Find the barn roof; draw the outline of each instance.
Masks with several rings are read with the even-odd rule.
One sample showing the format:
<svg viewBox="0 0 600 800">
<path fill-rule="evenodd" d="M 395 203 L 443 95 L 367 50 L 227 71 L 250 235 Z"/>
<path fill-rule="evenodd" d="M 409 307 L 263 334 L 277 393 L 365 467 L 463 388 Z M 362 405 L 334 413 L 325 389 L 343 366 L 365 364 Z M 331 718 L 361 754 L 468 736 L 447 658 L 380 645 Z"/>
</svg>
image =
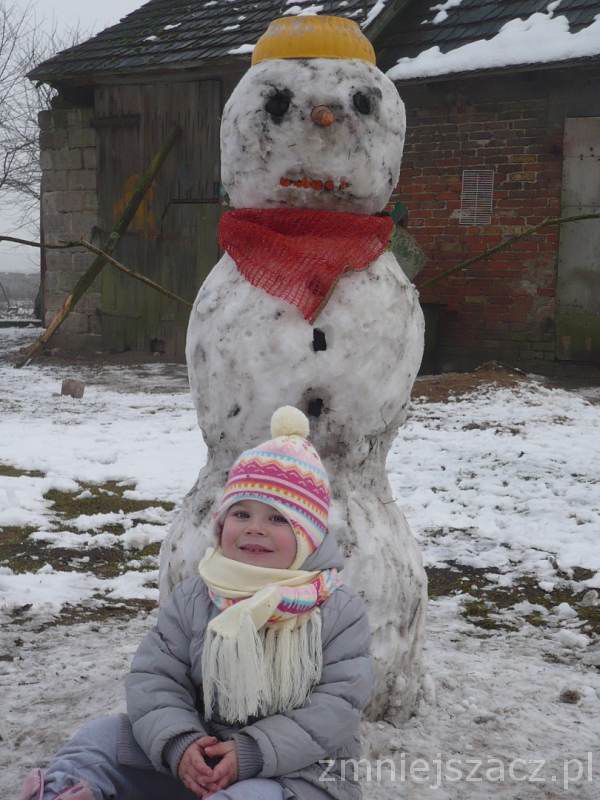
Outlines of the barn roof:
<svg viewBox="0 0 600 800">
<path fill-rule="evenodd" d="M 37 66 L 28 76 L 33 80 L 48 82 L 86 82 L 99 75 L 113 75 L 190 68 L 209 61 L 246 55 L 272 19 L 288 14 L 330 14 L 351 18 L 362 24 L 369 24 L 384 8 L 387 0 L 150 0 L 118 23 L 79 45 L 61 52 Z M 393 0 L 399 6 L 405 5 L 406 0 Z"/>
<path fill-rule="evenodd" d="M 596 57 L 600 54 L 600 0 L 437 0 L 415 1 L 378 37 L 377 48 L 382 65 L 394 80 L 422 78 L 494 68 L 515 68 L 530 64 L 552 63 Z"/>
</svg>

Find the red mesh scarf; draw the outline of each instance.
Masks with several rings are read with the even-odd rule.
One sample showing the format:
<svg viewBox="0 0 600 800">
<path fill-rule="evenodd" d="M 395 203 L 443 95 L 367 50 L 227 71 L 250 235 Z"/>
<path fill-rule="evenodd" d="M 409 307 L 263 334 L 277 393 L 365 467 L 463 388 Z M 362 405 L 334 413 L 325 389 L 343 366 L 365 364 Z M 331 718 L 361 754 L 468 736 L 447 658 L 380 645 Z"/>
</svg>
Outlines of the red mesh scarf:
<svg viewBox="0 0 600 800">
<path fill-rule="evenodd" d="M 394 221 L 389 217 L 303 209 L 241 209 L 227 212 L 221 218 L 219 228 L 219 243 L 235 262 L 239 270 L 250 283 L 281 299 L 298 307 L 305 319 L 312 323 L 326 303 L 341 275 L 349 270 L 363 270 L 387 248 Z"/>
</svg>

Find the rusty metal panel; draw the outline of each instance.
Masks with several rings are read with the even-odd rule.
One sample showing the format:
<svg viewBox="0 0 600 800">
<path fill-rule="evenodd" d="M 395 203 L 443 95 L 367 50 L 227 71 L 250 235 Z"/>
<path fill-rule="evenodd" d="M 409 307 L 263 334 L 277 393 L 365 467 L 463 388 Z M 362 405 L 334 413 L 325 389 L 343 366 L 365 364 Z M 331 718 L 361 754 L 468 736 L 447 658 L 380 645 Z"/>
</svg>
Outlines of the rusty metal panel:
<svg viewBox="0 0 600 800">
<path fill-rule="evenodd" d="M 156 153 L 175 124 L 182 128 L 183 134 L 168 157 L 117 249 L 116 258 L 192 302 L 202 281 L 219 258 L 215 234 L 219 216 L 218 195 L 220 177 L 219 130 L 221 107 L 221 87 L 218 81 L 178 82 L 99 87 L 96 92 L 96 117 L 99 140 L 98 185 L 101 229 L 105 235 L 121 214 L 140 174 Z M 188 309 L 107 266 L 102 274 L 102 329 L 104 346 L 115 351 L 138 350 L 164 352 L 175 358 L 183 358 Z M 139 116 L 139 125 L 119 125 L 119 118 L 129 119 Z M 104 118 L 111 124 L 102 125 Z"/>
<path fill-rule="evenodd" d="M 561 360 L 577 361 L 600 364 L 600 218 L 561 225 L 557 285 L 557 357 Z M 600 213 L 600 117 L 567 118 L 565 122 L 562 203 L 562 217 L 591 213 Z"/>
</svg>

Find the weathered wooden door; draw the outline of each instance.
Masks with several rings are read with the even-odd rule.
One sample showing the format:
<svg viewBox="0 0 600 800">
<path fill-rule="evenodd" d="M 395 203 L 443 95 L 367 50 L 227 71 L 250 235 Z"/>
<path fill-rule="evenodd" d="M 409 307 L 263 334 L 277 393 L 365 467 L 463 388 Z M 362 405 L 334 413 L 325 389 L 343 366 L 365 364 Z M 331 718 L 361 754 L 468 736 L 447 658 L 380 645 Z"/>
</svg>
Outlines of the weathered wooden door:
<svg viewBox="0 0 600 800">
<path fill-rule="evenodd" d="M 216 233 L 220 211 L 218 201 L 220 173 L 219 129 L 222 104 L 220 81 L 191 81 L 98 87 L 96 94 L 96 125 L 98 132 L 98 187 L 102 236 L 109 232 L 134 190 L 136 181 L 176 124 L 182 128 L 183 134 L 168 157 L 116 252 L 116 259 L 192 302 L 203 280 L 219 258 Z M 104 268 L 101 281 L 102 302 L 101 307 L 103 342 L 106 347 L 117 351 L 132 350 L 164 352 L 175 358 L 183 358 L 189 309 L 109 267 Z"/>
<path fill-rule="evenodd" d="M 561 360 L 600 363 L 600 218 L 561 225 L 557 290 L 557 357 Z M 600 117 L 566 118 L 564 141 L 562 216 L 600 212 Z"/>
</svg>

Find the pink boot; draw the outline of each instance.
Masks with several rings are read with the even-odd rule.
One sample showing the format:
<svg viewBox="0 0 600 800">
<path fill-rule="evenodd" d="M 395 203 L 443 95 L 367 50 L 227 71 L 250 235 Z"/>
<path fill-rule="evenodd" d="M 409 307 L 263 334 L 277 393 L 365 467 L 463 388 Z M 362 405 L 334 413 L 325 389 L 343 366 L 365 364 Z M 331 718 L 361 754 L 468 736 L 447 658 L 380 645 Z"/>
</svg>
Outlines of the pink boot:
<svg viewBox="0 0 600 800">
<path fill-rule="evenodd" d="M 19 798 L 19 800 L 42 800 L 43 790 L 43 772 L 39 769 L 35 769 L 28 774 L 24 781 Z"/>
<path fill-rule="evenodd" d="M 42 800 L 44 789 L 44 772 L 39 769 L 35 769 L 27 775 L 23 784 L 19 800 Z M 79 783 L 67 789 L 55 798 L 55 800 L 95 800 L 93 793 L 87 785 L 83 783 Z"/>
</svg>

